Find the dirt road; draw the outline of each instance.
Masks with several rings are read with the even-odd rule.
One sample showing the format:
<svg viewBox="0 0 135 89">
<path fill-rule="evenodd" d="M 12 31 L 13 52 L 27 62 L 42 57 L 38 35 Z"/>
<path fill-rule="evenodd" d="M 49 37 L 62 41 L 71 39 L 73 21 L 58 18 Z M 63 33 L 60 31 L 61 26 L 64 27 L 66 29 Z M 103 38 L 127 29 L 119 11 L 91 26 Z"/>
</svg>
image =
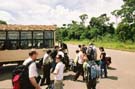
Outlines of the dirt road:
<svg viewBox="0 0 135 89">
<path fill-rule="evenodd" d="M 111 66 L 113 68 L 110 70 L 108 70 L 108 76 L 110 76 L 106 79 L 100 79 L 98 80 L 97 89 L 135 89 L 135 68 L 134 70 L 135 66 L 135 53 L 121 51 L 106 49 L 107 54 L 110 55 L 111 55 L 112 59 L 112 63 L 113 62 Z M 65 74 L 66 78 L 66 80 L 64 82 L 64 89 L 86 89 L 85 83 L 83 81 L 82 83 L 82 79 L 81 77 L 75 82 L 71 80 L 73 75 L 75 74 L 71 72 L 69 72 Z M 10 73 L 12 69 L 12 67 L 7 68 L 8 72 L 4 72 L 4 74 L 0 74 L 0 89 L 11 89 L 11 82 L 10 77 L 11 79 L 11 73 Z M 77 46 L 73 45 L 68 45 L 69 49 L 69 52 L 70 58 L 74 58 L 75 52 L 75 51 L 77 48 Z M 42 89 L 45 89 L 45 87 L 42 87 Z"/>
</svg>

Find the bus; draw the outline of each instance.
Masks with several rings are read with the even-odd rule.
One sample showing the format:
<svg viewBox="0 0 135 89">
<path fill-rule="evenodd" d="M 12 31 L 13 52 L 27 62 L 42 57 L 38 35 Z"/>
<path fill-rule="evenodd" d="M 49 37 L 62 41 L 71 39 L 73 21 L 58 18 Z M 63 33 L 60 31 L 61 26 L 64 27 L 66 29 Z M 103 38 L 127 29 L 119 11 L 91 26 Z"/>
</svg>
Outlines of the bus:
<svg viewBox="0 0 135 89">
<path fill-rule="evenodd" d="M 42 58 L 44 54 L 46 49 L 50 49 L 54 47 L 55 43 L 55 37 L 56 25 L 0 25 L 0 65 L 2 66 L 3 64 L 12 63 L 22 63 L 28 56 L 29 51 L 32 49 L 36 49 L 39 54 L 38 58 Z"/>
</svg>

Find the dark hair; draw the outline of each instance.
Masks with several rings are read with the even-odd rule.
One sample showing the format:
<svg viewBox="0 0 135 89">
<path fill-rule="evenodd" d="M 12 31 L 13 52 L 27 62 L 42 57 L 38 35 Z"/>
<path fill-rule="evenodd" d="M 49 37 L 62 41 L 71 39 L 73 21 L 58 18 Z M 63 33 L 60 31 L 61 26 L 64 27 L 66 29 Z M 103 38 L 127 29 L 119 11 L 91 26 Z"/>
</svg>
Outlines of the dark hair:
<svg viewBox="0 0 135 89">
<path fill-rule="evenodd" d="M 79 50 L 76 50 L 76 53 L 79 53 Z"/>
<path fill-rule="evenodd" d="M 85 44 L 81 45 L 85 47 Z"/>
<path fill-rule="evenodd" d="M 55 48 L 59 48 L 59 46 L 55 46 L 54 48 L 57 49 Z"/>
<path fill-rule="evenodd" d="M 81 48 L 81 45 L 78 45 L 79 48 Z"/>
<path fill-rule="evenodd" d="M 51 50 L 47 50 L 47 52 L 45 53 L 50 54 L 51 52 Z"/>
<path fill-rule="evenodd" d="M 98 48 L 102 51 L 104 51 L 104 47 L 100 47 Z"/>
<path fill-rule="evenodd" d="M 62 47 L 61 49 L 60 47 L 59 51 L 63 51 Z"/>
<path fill-rule="evenodd" d="M 63 56 L 62 58 L 62 55 L 57 55 L 60 60 L 62 60 Z"/>
<path fill-rule="evenodd" d="M 38 53 L 35 51 L 31 51 L 30 53 L 29 51 L 29 56 L 32 56 Z"/>
</svg>

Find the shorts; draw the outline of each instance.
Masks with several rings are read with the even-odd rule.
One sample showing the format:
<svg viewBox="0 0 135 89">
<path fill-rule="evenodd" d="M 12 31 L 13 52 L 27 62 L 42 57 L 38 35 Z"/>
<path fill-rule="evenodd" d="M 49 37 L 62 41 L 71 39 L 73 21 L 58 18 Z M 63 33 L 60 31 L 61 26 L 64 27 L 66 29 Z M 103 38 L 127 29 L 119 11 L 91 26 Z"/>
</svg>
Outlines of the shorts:
<svg viewBox="0 0 135 89">
<path fill-rule="evenodd" d="M 61 80 L 55 80 L 54 83 L 54 89 L 63 89 L 63 81 Z"/>
</svg>

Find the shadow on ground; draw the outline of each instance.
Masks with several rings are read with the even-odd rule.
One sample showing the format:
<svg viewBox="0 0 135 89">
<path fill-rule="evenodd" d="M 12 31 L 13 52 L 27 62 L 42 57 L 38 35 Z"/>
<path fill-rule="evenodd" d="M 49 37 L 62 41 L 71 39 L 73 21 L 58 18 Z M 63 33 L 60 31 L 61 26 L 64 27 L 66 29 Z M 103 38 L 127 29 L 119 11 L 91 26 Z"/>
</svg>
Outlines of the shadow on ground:
<svg viewBox="0 0 135 89">
<path fill-rule="evenodd" d="M 74 77 L 75 76 L 71 74 L 69 75 L 64 76 L 64 80 L 73 80 Z"/>
<path fill-rule="evenodd" d="M 117 70 L 117 69 L 112 67 L 108 67 L 108 70 Z"/>
<path fill-rule="evenodd" d="M 116 76 L 108 76 L 108 79 L 114 80 L 118 80 L 118 77 Z"/>
</svg>

